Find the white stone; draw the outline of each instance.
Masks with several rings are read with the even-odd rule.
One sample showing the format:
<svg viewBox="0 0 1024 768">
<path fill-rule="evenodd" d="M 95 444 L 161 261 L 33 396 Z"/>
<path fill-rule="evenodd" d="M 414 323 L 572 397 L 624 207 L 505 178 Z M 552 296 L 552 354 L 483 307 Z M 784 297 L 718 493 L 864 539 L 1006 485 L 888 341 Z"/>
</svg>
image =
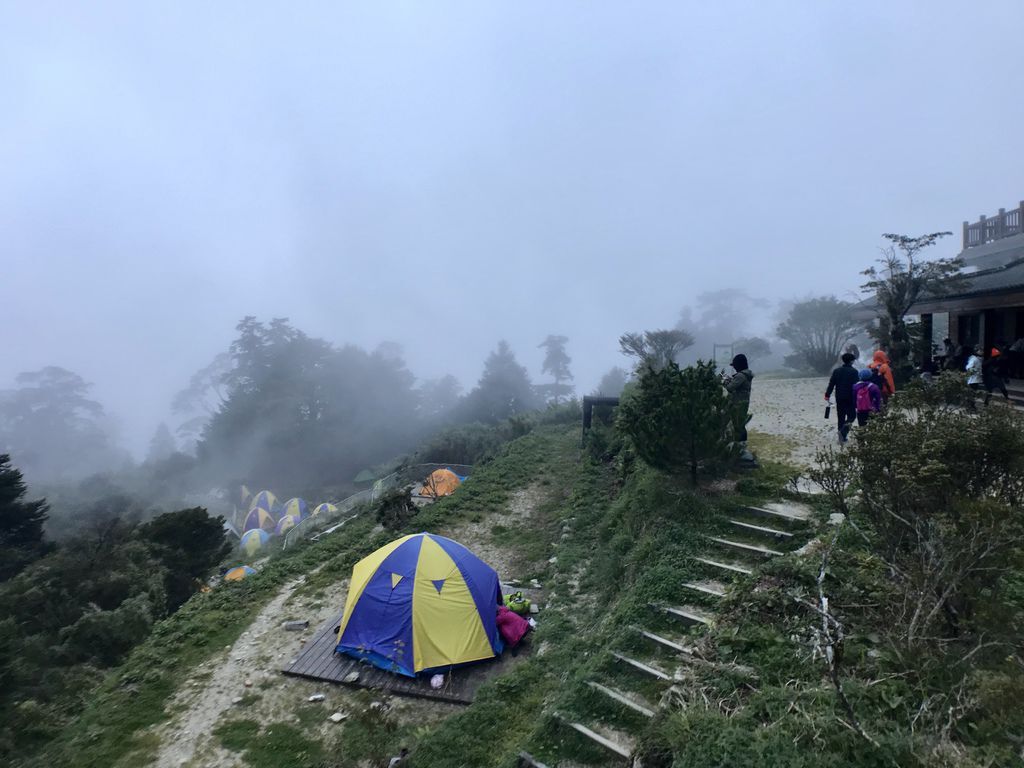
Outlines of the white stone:
<svg viewBox="0 0 1024 768">
<path fill-rule="evenodd" d="M 343 678 L 343 682 L 351 684 L 357 682 L 359 678 L 359 672 L 351 672 Z"/>
<path fill-rule="evenodd" d="M 828 524 L 835 526 L 842 525 L 845 521 L 845 516 L 841 513 L 836 512 L 829 515 Z"/>
<path fill-rule="evenodd" d="M 332 722 L 336 724 L 340 723 L 347 719 L 348 715 L 344 713 L 340 712 L 336 712 L 330 715 L 328 719 Z"/>
<path fill-rule="evenodd" d="M 308 702 L 320 702 L 325 700 L 325 694 L 321 693 L 317 693 L 308 697 Z"/>
</svg>

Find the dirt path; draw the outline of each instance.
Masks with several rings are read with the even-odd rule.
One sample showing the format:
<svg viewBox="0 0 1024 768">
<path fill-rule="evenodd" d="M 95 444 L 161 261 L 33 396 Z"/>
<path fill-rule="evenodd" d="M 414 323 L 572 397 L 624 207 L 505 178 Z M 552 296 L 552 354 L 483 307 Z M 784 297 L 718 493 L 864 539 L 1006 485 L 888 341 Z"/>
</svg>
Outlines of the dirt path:
<svg viewBox="0 0 1024 768">
<path fill-rule="evenodd" d="M 493 539 L 492 530 L 496 525 L 513 528 L 529 520 L 542 500 L 542 493 L 538 486 L 534 485 L 515 491 L 506 510 L 493 512 L 484 516 L 479 522 L 463 522 L 441 533 L 461 543 L 494 568 L 503 580 L 519 577 L 522 564 L 518 560 L 514 551 L 509 548 L 496 545 Z"/>
<path fill-rule="evenodd" d="M 213 741 L 212 730 L 224 713 L 239 708 L 235 703 L 240 698 L 248 699 L 246 715 L 262 708 L 271 689 L 287 682 L 279 673 L 278 667 L 294 655 L 310 633 L 337 611 L 339 604 L 337 594 L 328 595 L 318 604 L 311 598 L 291 601 L 296 589 L 306 581 L 304 576 L 287 584 L 263 609 L 230 649 L 200 665 L 171 701 L 169 708 L 175 713 L 170 722 L 159 729 L 161 748 L 153 765 L 157 768 L 179 768 L 183 766 L 201 765 L 205 768 L 229 768 L 242 764 L 236 755 L 220 749 Z M 283 621 L 308 618 L 311 627 L 305 632 L 287 632 L 282 627 Z M 274 715 L 280 720 L 292 707 L 286 707 Z M 344 591 L 345 582 L 330 592 Z M 297 690 L 294 697 L 302 696 L 303 691 Z"/>
<path fill-rule="evenodd" d="M 189 764 L 196 750 L 210 737 L 211 725 L 219 719 L 221 713 L 232 706 L 232 701 L 246 693 L 246 680 L 251 688 L 257 681 L 253 678 L 254 663 L 261 654 L 262 641 L 274 627 L 279 626 L 284 605 L 297 587 L 305 581 L 303 577 L 287 584 L 266 606 L 226 654 L 201 664 L 193 678 L 199 677 L 210 668 L 215 668 L 205 685 L 194 679 L 185 684 L 171 702 L 170 707 L 181 712 L 180 716 L 174 717 L 168 725 L 161 729 L 161 747 L 154 765 L 158 768 L 176 768 Z"/>
<path fill-rule="evenodd" d="M 752 419 L 748 427 L 753 431 L 782 439 L 770 442 L 763 450 L 769 458 L 787 459 L 802 467 L 810 466 L 818 449 L 824 445 L 835 444 L 837 437 L 834 411 L 828 422 L 824 418 L 825 403 L 823 396 L 828 381 L 823 376 L 810 378 L 767 380 L 755 378 L 752 390 L 751 409 Z"/>
</svg>

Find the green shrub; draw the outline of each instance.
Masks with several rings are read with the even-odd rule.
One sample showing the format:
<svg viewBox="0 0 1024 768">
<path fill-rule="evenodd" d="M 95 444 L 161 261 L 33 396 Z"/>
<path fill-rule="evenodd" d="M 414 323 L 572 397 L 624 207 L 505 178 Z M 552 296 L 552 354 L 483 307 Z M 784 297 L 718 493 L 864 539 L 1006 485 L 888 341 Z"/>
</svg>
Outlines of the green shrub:
<svg viewBox="0 0 1024 768">
<path fill-rule="evenodd" d="M 722 470 L 738 453 L 739 447 L 734 438 L 738 413 L 718 378 L 714 364 L 698 361 L 695 365 L 681 369 L 674 362 L 656 370 L 648 367 L 643 369 L 638 387 L 623 398 L 618 415 L 618 426 L 629 436 L 638 455 L 650 466 L 671 473 L 688 471 L 693 485 L 697 484 L 698 470 L 714 473 Z"/>
</svg>

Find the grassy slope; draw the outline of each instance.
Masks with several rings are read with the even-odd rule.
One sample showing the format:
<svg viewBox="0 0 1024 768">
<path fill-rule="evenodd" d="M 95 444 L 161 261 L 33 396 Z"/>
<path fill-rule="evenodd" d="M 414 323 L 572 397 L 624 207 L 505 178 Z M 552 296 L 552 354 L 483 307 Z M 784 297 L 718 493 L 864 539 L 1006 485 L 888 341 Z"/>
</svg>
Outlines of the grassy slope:
<svg viewBox="0 0 1024 768">
<path fill-rule="evenodd" d="M 556 712 L 591 722 L 605 719 L 609 708 L 582 683 L 595 677 L 612 679 L 618 673 L 607 651 L 635 643 L 634 624 L 650 622 L 650 601 L 676 601 L 679 582 L 700 575 L 689 557 L 704 548 L 703 535 L 724 530 L 727 513 L 738 505 L 783 497 L 791 469 L 774 463 L 742 479 L 735 494 L 700 495 L 644 468 L 594 463 L 577 449 L 577 428 L 547 425 L 508 445 L 496 460 L 479 468 L 459 493 L 424 510 L 410 523 L 409 530 L 438 530 L 466 521 L 486 521 L 489 514 L 504 509 L 515 491 L 531 486 L 539 491 L 539 503 L 529 520 L 493 526 L 492 540 L 515 551 L 525 569 L 518 575 L 542 580 L 550 595 L 532 643 L 543 650 L 484 687 L 473 705 L 437 725 L 400 724 L 385 714 L 357 713 L 336 737 L 324 742 L 315 723 L 256 725 L 241 718 L 217 725 L 221 743 L 243 752 L 246 763 L 261 768 L 310 765 L 349 768 L 411 745 L 414 766 L 496 768 L 515 765 L 515 754 L 524 748 L 552 765 L 571 757 L 577 764 L 604 765 L 609 755 L 558 723 Z M 638 718 L 630 727 L 648 750 L 674 755 L 675 765 L 891 765 L 894 758 L 912 766 L 902 713 L 886 698 L 898 695 L 897 682 L 868 687 L 851 680 L 849 693 L 881 745 L 872 749 L 840 721 L 834 695 L 798 633 L 807 629 L 790 608 L 814 576 L 815 563 L 784 557 L 750 578 L 724 603 L 720 621 L 706 644 L 709 652 L 756 667 L 761 676 L 756 685 L 722 672 L 704 673 L 685 693 L 691 704 L 648 721 Z M 317 590 L 393 534 L 371 534 L 372 521 L 361 520 L 321 542 L 278 555 L 258 578 L 196 598 L 169 620 L 112 675 L 99 695 L 36 765 L 141 766 L 154 747 L 145 729 L 167 717 L 162 707 L 185 672 L 235 640 L 255 614 L 288 580 L 329 561 L 302 589 Z M 847 650 L 853 664 L 869 664 L 864 638 L 854 638 Z"/>
<path fill-rule="evenodd" d="M 157 625 L 151 637 L 134 651 L 123 665 L 112 672 L 82 711 L 39 755 L 27 756 L 21 764 L 29 768 L 59 764 L 101 768 L 143 765 L 155 753 L 156 741 L 150 729 L 170 717 L 164 707 L 188 672 L 236 641 L 263 606 L 294 578 L 310 574 L 299 592 L 313 593 L 348 572 L 356 561 L 394 536 L 385 532 L 373 531 L 375 521 L 368 517 L 359 519 L 318 543 L 304 544 L 276 554 L 256 577 L 195 596 L 176 614 Z M 480 468 L 457 496 L 445 499 L 424 511 L 414 520 L 410 530 L 431 529 L 462 519 L 476 519 L 507 504 L 511 492 L 531 483 L 550 483 L 555 468 L 576 457 L 569 448 L 574 439 L 566 428 L 543 427 L 506 447 L 500 460 Z M 253 765 L 266 765 L 268 759 L 257 742 L 255 751 L 247 757 Z M 282 759 L 281 765 L 292 765 L 291 758 Z M 353 731 L 362 725 L 354 722 Z"/>
</svg>

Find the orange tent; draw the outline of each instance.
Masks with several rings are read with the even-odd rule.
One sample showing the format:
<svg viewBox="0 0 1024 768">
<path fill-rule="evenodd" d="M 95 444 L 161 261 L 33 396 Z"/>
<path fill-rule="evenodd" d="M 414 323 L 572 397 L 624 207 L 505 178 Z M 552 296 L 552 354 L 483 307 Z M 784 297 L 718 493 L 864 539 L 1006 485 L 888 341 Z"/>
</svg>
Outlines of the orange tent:
<svg viewBox="0 0 1024 768">
<path fill-rule="evenodd" d="M 450 469 L 438 469 L 433 472 L 426 478 L 420 491 L 420 495 L 436 498 L 452 494 L 460 485 L 461 481 L 457 475 Z"/>
</svg>

